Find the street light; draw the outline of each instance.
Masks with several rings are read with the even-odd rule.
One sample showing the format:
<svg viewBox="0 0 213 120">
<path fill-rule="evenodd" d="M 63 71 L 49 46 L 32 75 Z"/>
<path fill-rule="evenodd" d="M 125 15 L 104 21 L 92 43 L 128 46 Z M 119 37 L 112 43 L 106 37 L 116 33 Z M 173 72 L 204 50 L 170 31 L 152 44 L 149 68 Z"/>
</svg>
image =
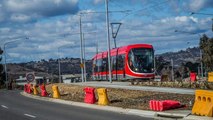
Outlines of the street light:
<svg viewBox="0 0 213 120">
<path fill-rule="evenodd" d="M 213 16 L 213 14 L 207 13 L 203 13 L 191 12 L 190 15 L 198 14 L 201 15 Z M 213 17 L 212 19 L 212 32 L 213 30 Z"/>
<path fill-rule="evenodd" d="M 202 36 L 198 33 L 190 32 L 178 30 L 173 31 L 175 32 L 184 33 L 193 34 L 197 34 L 201 37 Z"/>
<path fill-rule="evenodd" d="M 201 74 L 203 80 L 203 69 L 202 56 L 202 50 L 200 48 L 200 58 L 201 70 Z M 179 32 L 183 33 L 194 34 L 192 35 L 196 34 L 200 37 L 199 38 L 203 37 L 198 33 L 189 32 L 185 31 L 175 30 L 175 32 Z"/>
<path fill-rule="evenodd" d="M 191 12 L 190 15 L 196 14 L 205 15 L 213 16 L 213 14 L 207 13 L 203 13 Z"/>
<path fill-rule="evenodd" d="M 114 44 L 116 49 L 116 38 L 119 30 L 122 23 L 111 23 L 112 34 L 113 40 L 114 38 Z"/>
<path fill-rule="evenodd" d="M 12 41 L 11 41 L 4 43 L 3 47 L 4 45 L 3 50 L 4 48 L 3 52 L 4 50 L 4 63 L 5 61 L 4 67 L 5 72 L 6 86 L 7 90 L 8 88 L 8 82 L 7 69 L 6 55 L 6 45 L 7 45 L 14 42 L 20 41 L 22 40 L 16 40 Z M 24 36 L 20 37 L 14 38 L 15 39 L 26 38 L 24 40 L 30 39 L 28 37 Z M 10 39 L 11 40 L 12 40 L 14 39 Z"/>
<path fill-rule="evenodd" d="M 59 56 L 58 63 L 58 67 L 59 71 L 58 69 L 59 74 L 58 72 L 59 76 L 59 82 L 62 83 L 61 74 L 61 70 L 60 60 L 60 56 L 59 52 L 60 54 L 60 49 L 64 48 L 62 47 L 67 47 L 68 48 L 73 46 L 68 45 L 70 46 L 66 45 L 64 45 L 59 47 L 58 48 L 58 58 Z"/>
</svg>

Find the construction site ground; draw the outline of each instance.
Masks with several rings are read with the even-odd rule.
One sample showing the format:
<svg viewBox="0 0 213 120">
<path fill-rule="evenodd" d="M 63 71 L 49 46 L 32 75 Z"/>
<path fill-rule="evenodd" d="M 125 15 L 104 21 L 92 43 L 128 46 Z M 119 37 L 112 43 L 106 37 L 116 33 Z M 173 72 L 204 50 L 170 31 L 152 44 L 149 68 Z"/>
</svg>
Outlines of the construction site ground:
<svg viewBox="0 0 213 120">
<path fill-rule="evenodd" d="M 107 92 L 110 103 L 109 106 L 113 106 L 118 107 L 136 109 L 146 110 L 150 110 L 149 107 L 149 101 L 152 100 L 173 100 L 180 101 L 180 102 L 183 106 L 180 108 L 178 109 L 191 110 L 192 108 L 192 106 L 194 102 L 194 95 L 190 94 L 184 94 L 172 93 L 162 92 L 150 91 L 138 90 L 134 90 L 118 88 L 107 88 Z M 54 85 L 57 85 L 59 89 L 61 95 L 61 99 L 66 100 L 78 102 L 84 102 L 84 96 L 85 94 L 83 90 L 86 86 L 86 85 L 69 84 L 57 83 Z M 48 93 L 52 94 L 52 92 L 51 88 L 54 84 L 50 84 L 46 86 L 46 88 Z M 96 96 L 96 100 L 98 97 L 97 98 L 97 93 L 95 90 Z M 93 87 L 96 88 L 101 88 L 99 87 Z"/>
</svg>

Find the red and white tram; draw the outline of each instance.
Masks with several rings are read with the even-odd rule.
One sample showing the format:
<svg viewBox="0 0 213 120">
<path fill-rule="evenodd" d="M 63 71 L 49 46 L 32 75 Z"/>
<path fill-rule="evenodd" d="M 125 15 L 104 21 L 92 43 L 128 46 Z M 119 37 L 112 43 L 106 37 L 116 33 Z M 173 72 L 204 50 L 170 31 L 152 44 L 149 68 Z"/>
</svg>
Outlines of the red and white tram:
<svg viewBox="0 0 213 120">
<path fill-rule="evenodd" d="M 111 60 L 112 80 L 120 80 L 139 79 L 153 79 L 154 77 L 154 53 L 153 46 L 148 44 L 132 44 L 134 45 L 130 45 L 112 49 L 110 51 Z M 93 60 L 93 75 L 92 75 L 94 80 L 108 80 L 108 73 L 109 75 L 108 68 L 108 52 L 106 51 L 107 52 L 102 52 L 95 55 L 92 60 Z"/>
</svg>

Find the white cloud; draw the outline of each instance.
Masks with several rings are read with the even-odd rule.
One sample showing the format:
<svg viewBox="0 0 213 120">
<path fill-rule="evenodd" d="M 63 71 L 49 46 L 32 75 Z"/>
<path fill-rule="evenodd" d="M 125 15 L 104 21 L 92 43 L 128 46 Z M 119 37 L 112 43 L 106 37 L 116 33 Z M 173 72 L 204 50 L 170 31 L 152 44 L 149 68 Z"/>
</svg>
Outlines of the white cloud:
<svg viewBox="0 0 213 120">
<path fill-rule="evenodd" d="M 104 2 L 104 0 L 94 0 L 93 3 L 96 4 L 100 4 Z"/>
<path fill-rule="evenodd" d="M 79 57 L 80 35 L 75 33 L 79 33 L 79 18 L 78 14 L 81 12 L 94 12 L 90 8 L 76 12 L 77 13 L 58 17 L 52 17 L 53 14 L 45 14 L 49 11 L 44 11 L 43 8 L 46 2 L 51 2 L 51 6 L 57 9 L 58 5 L 58 11 L 60 11 L 60 6 L 67 7 L 61 4 L 68 0 L 56 0 L 41 2 L 41 0 L 31 0 L 32 4 L 28 2 L 19 3 L 15 7 L 16 1 L 26 1 L 24 0 L 8 0 L 10 5 L 6 6 L 7 1 L 5 0 L 2 7 L 6 8 L 3 12 L 8 13 L 7 19 L 9 19 L 9 23 L 14 21 L 26 23 L 28 24 L 13 24 L 10 26 L 4 26 L 0 28 L 0 38 L 3 38 L 27 35 L 31 36 L 29 41 L 20 41 L 7 46 L 7 50 L 11 58 L 18 60 L 25 61 L 45 59 L 53 58 L 57 58 L 58 47 L 69 44 L 74 47 L 70 49 L 62 49 L 61 56 L 66 57 Z M 212 23 L 211 18 L 192 16 L 188 16 L 185 14 L 180 14 L 178 15 L 168 15 L 165 17 L 160 17 L 151 21 L 145 19 L 141 16 L 130 16 L 129 19 L 123 19 L 121 27 L 116 40 L 118 46 L 122 46 L 137 43 L 148 43 L 154 45 L 156 52 L 160 53 L 173 50 L 183 49 L 189 47 L 186 43 L 186 41 L 190 41 L 190 46 L 193 46 L 197 46 L 199 41 L 198 35 L 193 35 L 185 33 L 175 33 L 175 29 L 184 31 L 200 33 L 206 32 L 209 36 L 211 32 L 209 27 Z M 82 16 L 82 28 L 84 33 L 96 31 L 96 34 L 84 34 L 86 45 L 87 59 L 90 59 L 95 52 L 95 46 L 98 40 L 99 46 L 99 51 L 106 51 L 107 49 L 105 15 L 103 14 L 86 14 Z M 30 23 L 25 21 L 32 21 L 34 18 L 40 20 Z M 111 37 L 111 47 L 115 46 Z M 69 0 L 74 2 L 77 7 L 77 0 Z M 34 6 L 38 6 L 41 5 L 38 9 Z M 114 20 L 112 15 L 110 20 Z M 2 19 L 5 20 L 5 15 Z M 60 12 L 65 14 L 67 12 Z M 45 17 L 46 19 L 39 19 Z M 4 2 L 0 2 L 1 5 Z"/>
<path fill-rule="evenodd" d="M 10 18 L 12 20 L 10 21 L 21 22 L 26 22 L 30 20 L 31 19 L 30 16 L 29 16 L 22 14 L 12 14 Z"/>
<path fill-rule="evenodd" d="M 204 8 L 210 8 L 208 7 L 212 8 L 213 6 L 213 1 L 211 0 L 190 0 L 189 8 L 193 11 L 198 11 Z"/>
<path fill-rule="evenodd" d="M 20 54 L 16 53 L 8 53 L 10 57 L 21 57 Z"/>
<path fill-rule="evenodd" d="M 61 15 L 69 14 L 73 14 L 77 13 L 79 9 L 78 4 L 78 0 L 29 0 L 4 0 L 0 1 L 0 22 L 7 21 L 5 20 L 10 20 L 13 22 L 19 22 L 23 21 L 24 22 L 29 21 L 33 21 L 40 18 L 51 17 Z"/>
<path fill-rule="evenodd" d="M 193 35 L 182 33 L 175 33 L 174 30 L 176 29 L 186 31 L 191 31 L 195 32 L 206 31 L 208 26 L 212 19 L 207 18 L 203 18 L 203 19 L 190 16 L 177 16 L 175 17 L 169 17 L 158 20 L 156 20 L 151 23 L 141 22 L 137 19 L 133 20 L 124 20 L 120 30 L 116 39 L 118 47 L 120 46 L 137 43 L 144 43 L 153 44 L 157 53 L 161 53 L 169 50 L 173 50 L 182 49 L 187 47 L 186 41 L 190 41 L 192 45 L 197 46 L 199 39 L 197 35 Z M 68 17 L 61 19 L 52 20 L 47 22 L 43 21 L 32 24 L 25 25 L 18 29 L 12 31 L 8 28 L 1 28 L 0 31 L 3 31 L 2 36 L 7 35 L 7 31 L 13 34 L 28 34 L 32 36 L 29 41 L 23 41 L 17 42 L 15 46 L 8 45 L 7 50 L 15 54 L 20 54 L 20 56 L 32 56 L 21 58 L 26 60 L 29 59 L 31 60 L 33 55 L 39 56 L 33 59 L 37 60 L 42 59 L 57 58 L 57 49 L 61 46 L 70 44 L 73 48 L 69 50 L 62 50 L 61 56 L 68 57 L 79 57 L 79 53 L 80 39 L 79 34 L 73 35 L 68 35 L 70 34 L 79 33 L 79 19 L 75 18 L 77 16 L 73 15 L 75 16 L 73 20 L 71 19 L 73 16 Z M 95 51 L 95 46 L 98 39 L 99 45 L 99 51 L 106 51 L 107 47 L 105 25 L 105 21 L 103 21 L 98 28 L 93 23 L 83 22 L 86 21 L 90 21 L 94 19 L 98 19 L 98 15 L 96 18 L 84 16 L 82 19 L 83 32 L 89 32 L 96 31 L 96 34 L 85 34 L 86 45 L 87 59 L 91 58 Z M 112 37 L 111 39 L 111 47 L 114 46 Z M 9 54 L 16 59 L 17 55 Z"/>
<path fill-rule="evenodd" d="M 195 11 L 199 10 L 204 6 L 206 1 L 204 0 L 195 0 L 191 1 L 191 4 L 189 6 L 191 10 Z"/>
<path fill-rule="evenodd" d="M 3 28 L 0 28 L 0 33 L 8 33 L 11 29 L 7 27 Z"/>
</svg>

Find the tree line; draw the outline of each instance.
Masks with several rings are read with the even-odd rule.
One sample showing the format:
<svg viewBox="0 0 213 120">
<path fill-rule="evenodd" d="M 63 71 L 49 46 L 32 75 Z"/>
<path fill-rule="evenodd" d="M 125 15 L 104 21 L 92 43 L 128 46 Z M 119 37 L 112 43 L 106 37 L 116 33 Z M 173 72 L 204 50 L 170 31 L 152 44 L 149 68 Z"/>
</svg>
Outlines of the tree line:
<svg viewBox="0 0 213 120">
<path fill-rule="evenodd" d="M 213 72 L 213 38 L 209 38 L 207 35 L 203 34 L 203 35 L 200 39 L 200 47 L 202 54 L 202 61 L 204 64 L 204 66 L 208 72 Z"/>
</svg>

